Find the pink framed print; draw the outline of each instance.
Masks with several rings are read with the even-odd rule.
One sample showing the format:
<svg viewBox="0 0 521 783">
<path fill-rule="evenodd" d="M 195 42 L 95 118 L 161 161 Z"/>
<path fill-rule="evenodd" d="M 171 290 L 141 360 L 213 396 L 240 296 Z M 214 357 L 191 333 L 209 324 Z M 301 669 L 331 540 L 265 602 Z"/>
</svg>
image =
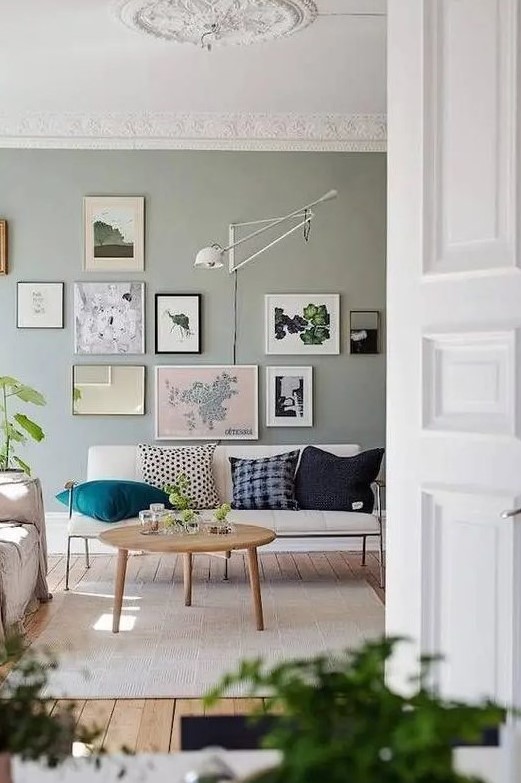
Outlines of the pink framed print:
<svg viewBox="0 0 521 783">
<path fill-rule="evenodd" d="M 199 365 L 183 366 L 162 365 L 155 368 L 155 410 L 156 440 L 209 440 L 256 440 L 258 436 L 258 365 Z"/>
</svg>

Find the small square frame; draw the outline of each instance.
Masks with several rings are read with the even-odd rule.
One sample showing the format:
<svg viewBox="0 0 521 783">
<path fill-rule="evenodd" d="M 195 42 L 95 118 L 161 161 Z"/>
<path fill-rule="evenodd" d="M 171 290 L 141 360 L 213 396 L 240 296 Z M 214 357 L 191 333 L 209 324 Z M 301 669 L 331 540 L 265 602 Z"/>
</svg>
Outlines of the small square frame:
<svg viewBox="0 0 521 783">
<path fill-rule="evenodd" d="M 64 282 L 28 281 L 18 281 L 17 286 L 17 329 L 62 329 L 64 325 Z"/>
<path fill-rule="evenodd" d="M 177 353 L 192 354 L 201 354 L 201 294 L 155 293 L 155 354 L 173 354 Z"/>
<path fill-rule="evenodd" d="M 266 427 L 313 427 L 313 366 L 296 367 L 268 366 L 266 370 Z M 292 391 L 291 396 L 287 394 L 283 403 L 277 400 L 277 391 L 283 392 L 281 383 L 277 383 L 277 379 L 282 377 L 299 379 L 302 383 L 287 391 Z"/>
<path fill-rule="evenodd" d="M 352 310 L 350 314 L 350 353 L 356 355 L 372 355 L 380 353 L 380 312 L 377 310 Z"/>
</svg>

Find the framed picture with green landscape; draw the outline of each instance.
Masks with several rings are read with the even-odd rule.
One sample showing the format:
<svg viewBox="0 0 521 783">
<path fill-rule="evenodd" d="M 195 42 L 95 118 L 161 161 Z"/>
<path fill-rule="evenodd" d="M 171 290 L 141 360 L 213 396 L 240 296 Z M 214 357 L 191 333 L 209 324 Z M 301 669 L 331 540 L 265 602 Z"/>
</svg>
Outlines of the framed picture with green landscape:
<svg viewBox="0 0 521 783">
<path fill-rule="evenodd" d="M 338 354 L 340 350 L 340 295 L 334 294 L 310 293 L 312 294 L 268 294 L 265 298 L 265 311 L 266 344 L 265 349 L 267 354 L 312 354 L 317 355 Z"/>
<path fill-rule="evenodd" d="M 84 198 L 84 228 L 85 232 L 84 245 L 85 249 L 84 260 L 85 271 L 100 272 L 136 272 L 144 270 L 144 197 L 118 196 L 90 196 Z"/>
</svg>

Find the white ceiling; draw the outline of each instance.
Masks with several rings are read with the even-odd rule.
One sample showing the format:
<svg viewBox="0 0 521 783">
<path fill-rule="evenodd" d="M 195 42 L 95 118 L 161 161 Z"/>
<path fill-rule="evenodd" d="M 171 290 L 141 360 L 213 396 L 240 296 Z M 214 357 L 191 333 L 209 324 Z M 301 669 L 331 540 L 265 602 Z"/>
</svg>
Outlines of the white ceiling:
<svg viewBox="0 0 521 783">
<path fill-rule="evenodd" d="M 177 114 L 194 118 L 210 112 L 220 119 L 229 114 L 242 118 L 261 115 L 291 116 L 338 115 L 344 122 L 352 115 L 381 115 L 385 114 L 386 0 L 317 0 L 320 16 L 308 29 L 286 39 L 244 47 L 214 48 L 211 53 L 190 45 L 180 45 L 145 36 L 126 28 L 115 16 L 112 0 L 0 0 L 0 139 L 20 135 L 51 134 L 70 133 L 72 114 L 82 122 L 104 126 L 99 135 L 108 134 L 108 117 L 128 115 L 145 117 L 155 128 L 162 114 L 171 126 Z M 321 124 L 319 134 L 327 133 L 323 119 L 313 120 Z"/>
</svg>

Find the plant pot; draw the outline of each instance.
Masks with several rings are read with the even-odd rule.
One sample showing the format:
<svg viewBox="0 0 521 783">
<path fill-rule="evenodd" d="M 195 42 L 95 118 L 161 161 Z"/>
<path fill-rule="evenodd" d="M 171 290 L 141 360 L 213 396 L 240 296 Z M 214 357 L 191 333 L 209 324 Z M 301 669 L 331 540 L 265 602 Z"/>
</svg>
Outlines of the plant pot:
<svg viewBox="0 0 521 783">
<path fill-rule="evenodd" d="M 0 753 L 0 783 L 13 783 L 12 775 L 12 771 L 11 756 L 9 753 Z"/>
<path fill-rule="evenodd" d="M 28 476 L 23 470 L 19 469 L 9 469 L 5 470 L 0 470 L 0 484 L 18 483 L 27 480 Z"/>
</svg>

